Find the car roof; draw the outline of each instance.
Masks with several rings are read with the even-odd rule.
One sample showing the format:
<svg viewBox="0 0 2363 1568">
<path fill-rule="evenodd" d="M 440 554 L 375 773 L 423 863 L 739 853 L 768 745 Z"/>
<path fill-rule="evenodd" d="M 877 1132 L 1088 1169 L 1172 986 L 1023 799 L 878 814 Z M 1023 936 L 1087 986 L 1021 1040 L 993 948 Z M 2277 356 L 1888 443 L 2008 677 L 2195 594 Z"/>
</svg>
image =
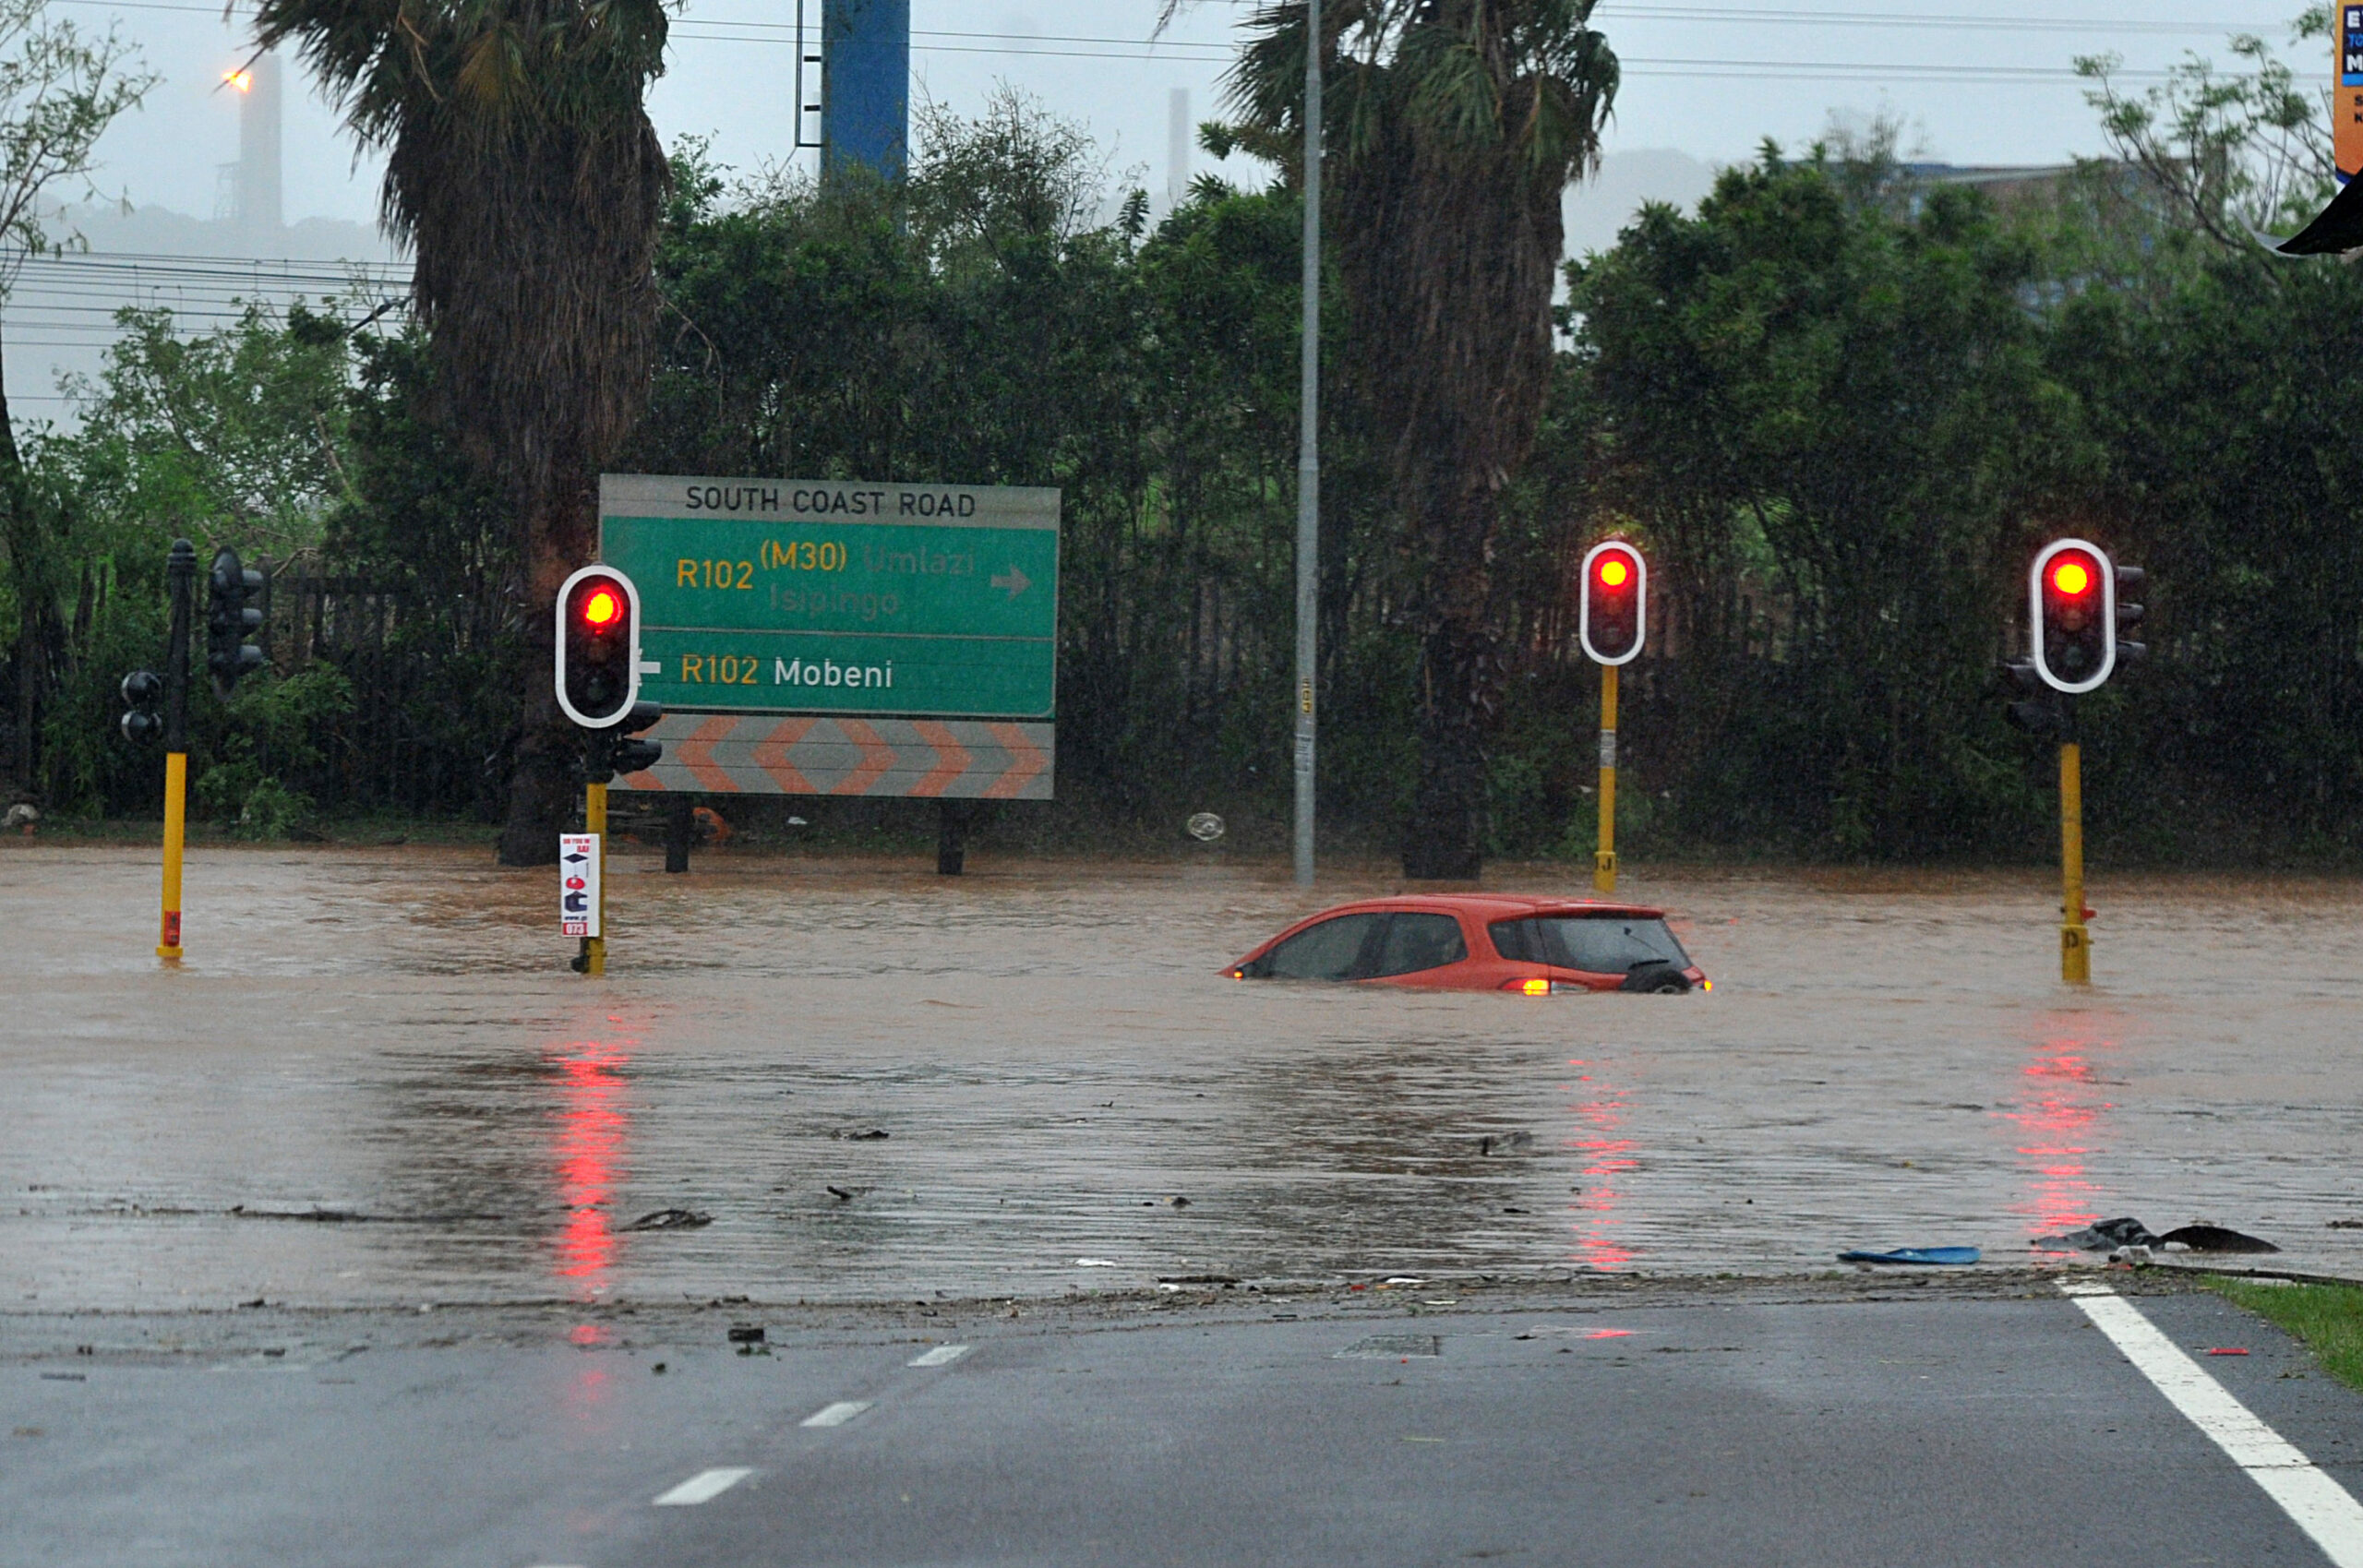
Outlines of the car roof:
<svg viewBox="0 0 2363 1568">
<path fill-rule="evenodd" d="M 1474 893 L 1409 894 L 1356 901 L 1322 911 L 1313 919 L 1347 912 L 1427 910 L 1468 915 L 1484 922 L 1538 916 L 1621 916 L 1640 918 L 1663 918 L 1661 908 L 1611 901 L 1479 892 Z"/>
</svg>

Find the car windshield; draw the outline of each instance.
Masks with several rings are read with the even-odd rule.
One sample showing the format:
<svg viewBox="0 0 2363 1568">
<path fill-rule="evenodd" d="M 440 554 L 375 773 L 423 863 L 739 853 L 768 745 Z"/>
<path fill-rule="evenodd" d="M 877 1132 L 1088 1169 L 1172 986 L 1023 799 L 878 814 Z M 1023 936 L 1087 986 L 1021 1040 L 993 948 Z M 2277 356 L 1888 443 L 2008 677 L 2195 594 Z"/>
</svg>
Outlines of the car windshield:
<svg viewBox="0 0 2363 1568">
<path fill-rule="evenodd" d="M 1690 959 L 1661 919 L 1624 916 L 1549 916 L 1503 923 L 1493 928 L 1496 947 L 1508 959 L 1549 964 L 1595 974 L 1623 975 L 1641 964 L 1660 963 L 1687 969 Z"/>
</svg>

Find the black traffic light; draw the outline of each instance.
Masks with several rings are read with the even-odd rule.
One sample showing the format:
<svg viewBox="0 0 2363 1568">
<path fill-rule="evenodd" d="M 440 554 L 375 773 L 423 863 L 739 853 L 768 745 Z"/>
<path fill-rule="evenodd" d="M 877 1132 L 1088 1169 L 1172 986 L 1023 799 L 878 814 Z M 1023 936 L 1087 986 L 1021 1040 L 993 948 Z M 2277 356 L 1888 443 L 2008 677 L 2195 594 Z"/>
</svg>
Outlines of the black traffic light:
<svg viewBox="0 0 2363 1568">
<path fill-rule="evenodd" d="M 652 701 L 636 701 L 619 724 L 592 732 L 587 737 L 583 769 L 585 783 L 610 784 L 617 775 L 630 775 L 653 767 L 663 758 L 663 743 L 652 740 L 627 738 L 655 724 L 665 714 L 661 705 Z"/>
<path fill-rule="evenodd" d="M 149 671 L 137 671 L 126 676 L 121 684 L 121 695 L 126 710 L 120 720 L 122 731 L 126 738 L 136 743 L 161 738 L 166 727 L 165 717 L 158 709 L 165 695 L 165 682 L 160 676 Z"/>
<path fill-rule="evenodd" d="M 663 717 L 664 710 L 659 703 L 642 700 L 635 702 L 624 720 L 609 733 L 617 736 L 611 754 L 612 765 L 618 773 L 627 775 L 646 771 L 661 760 L 664 749 L 662 743 L 654 740 L 621 738 L 637 735 L 654 725 Z"/>
<path fill-rule="evenodd" d="M 1999 666 L 2002 689 L 2006 700 L 2005 718 L 2014 727 L 2046 739 L 2067 738 L 2067 718 L 2062 707 L 2031 660 L 2007 661 Z"/>
<path fill-rule="evenodd" d="M 2107 679 L 2117 661 L 2116 574 L 2105 553 L 2082 540 L 2066 539 L 2048 544 L 2037 556 L 2030 572 L 2030 616 L 2033 662 L 2040 678 L 2056 691 L 2072 694 L 2093 690 Z"/>
<path fill-rule="evenodd" d="M 226 699 L 240 678 L 264 665 L 265 656 L 260 649 L 246 640 L 263 625 L 263 611 L 251 603 L 263 590 L 264 579 L 259 571 L 245 569 L 234 550 L 225 547 L 216 554 L 209 574 L 208 664 L 217 693 Z"/>
<path fill-rule="evenodd" d="M 640 677 L 638 641 L 639 602 L 635 586 L 626 575 L 602 565 L 580 569 L 566 581 L 558 596 L 556 687 L 558 702 L 569 719 L 588 729 L 602 730 L 617 726 L 631 713 L 637 698 Z"/>
<path fill-rule="evenodd" d="M 1580 642 L 1588 657 L 1603 665 L 1620 665 L 1636 658 L 1644 642 L 1646 630 L 1647 564 L 1636 547 L 1622 542 L 1608 542 L 1594 546 L 1584 558 L 1578 627 Z"/>
<path fill-rule="evenodd" d="M 2141 591 L 2146 580 L 2146 571 L 2139 567 L 2118 566 L 2114 568 L 2115 601 L 2113 607 L 2117 660 L 2120 663 L 2137 662 L 2147 657 L 2148 645 L 2127 635 L 2136 629 L 2144 617 L 2147 606 L 2128 598 L 2129 593 Z"/>
</svg>

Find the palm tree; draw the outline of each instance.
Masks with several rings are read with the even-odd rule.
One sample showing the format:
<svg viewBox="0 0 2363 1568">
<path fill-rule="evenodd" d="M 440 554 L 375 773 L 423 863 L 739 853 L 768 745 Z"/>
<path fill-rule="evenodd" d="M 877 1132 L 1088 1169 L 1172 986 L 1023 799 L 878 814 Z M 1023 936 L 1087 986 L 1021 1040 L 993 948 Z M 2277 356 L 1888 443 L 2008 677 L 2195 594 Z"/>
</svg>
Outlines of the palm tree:
<svg viewBox="0 0 2363 1568">
<path fill-rule="evenodd" d="M 1490 563 L 1505 489 L 1529 455 L 1553 363 L 1550 306 L 1563 248 L 1561 201 L 1568 185 L 1594 171 L 1620 68 L 1603 36 L 1588 26 L 1595 0 L 1324 0 L 1325 175 L 1335 197 L 1326 210 L 1350 315 L 1350 373 L 1386 445 L 1409 558 L 1409 606 L 1421 640 L 1421 771 L 1402 858 L 1409 877 L 1470 878 L 1481 864 L 1486 790 L 1484 737 L 1501 678 Z M 1274 148 L 1301 140 L 1307 38 L 1304 0 L 1280 0 L 1250 18 L 1251 39 L 1230 78 L 1232 102 L 1251 130 Z"/>
<path fill-rule="evenodd" d="M 380 206 L 387 228 L 414 251 L 414 308 L 429 330 L 439 413 L 514 509 L 517 587 L 525 629 L 524 712 L 499 858 L 511 866 L 550 862 L 568 800 L 571 738 L 557 712 L 550 682 L 554 594 L 568 571 L 591 558 L 596 539 L 595 475 L 644 406 L 658 304 L 652 260 L 669 167 L 642 101 L 662 66 L 667 30 L 666 0 L 261 0 L 255 24 L 259 49 L 292 44 L 339 104 L 357 139 L 388 153 Z"/>
</svg>

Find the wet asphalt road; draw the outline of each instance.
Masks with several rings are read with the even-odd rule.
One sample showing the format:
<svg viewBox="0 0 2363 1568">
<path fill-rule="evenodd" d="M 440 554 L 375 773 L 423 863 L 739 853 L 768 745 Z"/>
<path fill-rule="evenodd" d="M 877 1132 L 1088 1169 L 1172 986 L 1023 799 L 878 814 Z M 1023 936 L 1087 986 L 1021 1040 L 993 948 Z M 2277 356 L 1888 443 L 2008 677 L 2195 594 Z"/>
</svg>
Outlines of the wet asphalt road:
<svg viewBox="0 0 2363 1568">
<path fill-rule="evenodd" d="M 731 1310 L 532 1328 L 456 1314 L 252 1314 L 228 1340 L 198 1323 L 173 1351 L 151 1319 L 62 1317 L 8 1327 L 0 1363 L 0 1562 L 56 1568 L 243 1564 L 650 1567 L 732 1564 L 1176 1563 L 2020 1565 L 2321 1564 L 2325 1556 L 2050 1285 L 2028 1281 L 2015 1297 L 1897 1287 L 1898 1299 L 1783 1299 L 1761 1289 L 1699 1305 L 1543 1297 L 1429 1308 L 1320 1299 L 1081 1314 L 953 1308 L 893 1325 L 771 1321 L 764 1354 L 738 1356 L 723 1342 Z M 2182 1347 L 2246 1347 L 2206 1371 L 2351 1490 L 2358 1489 L 2359 1405 L 2280 1335 L 2212 1296 L 2138 1297 L 2139 1310 Z"/>
</svg>

